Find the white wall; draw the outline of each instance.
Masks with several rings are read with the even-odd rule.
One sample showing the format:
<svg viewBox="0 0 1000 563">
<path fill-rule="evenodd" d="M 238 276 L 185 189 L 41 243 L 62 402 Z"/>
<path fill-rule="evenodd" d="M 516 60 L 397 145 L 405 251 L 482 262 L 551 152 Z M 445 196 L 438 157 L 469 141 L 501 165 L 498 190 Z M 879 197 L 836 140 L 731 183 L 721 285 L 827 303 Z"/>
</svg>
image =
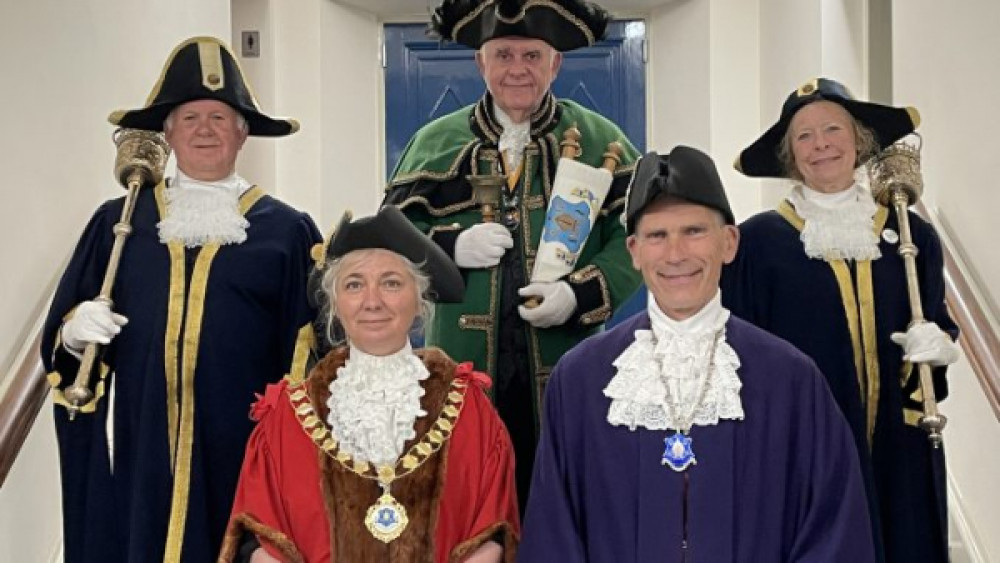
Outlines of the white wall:
<svg viewBox="0 0 1000 563">
<path fill-rule="evenodd" d="M 1000 208 L 1000 191 L 997 187 L 997 154 L 1000 149 L 1000 114 L 997 110 L 997 93 L 1000 89 L 1000 36 L 996 32 L 996 22 L 1000 20 L 1000 3 L 989 0 L 969 2 L 975 9 L 942 10 L 940 3 L 927 0 L 909 0 L 893 4 L 894 96 L 896 103 L 916 106 L 922 114 L 921 131 L 924 137 L 923 168 L 925 184 L 925 203 L 935 208 L 957 234 L 980 286 L 987 288 L 1000 287 L 1000 262 L 996 250 L 996 210 Z M 1000 313 L 995 290 L 992 295 L 994 316 Z"/>
<path fill-rule="evenodd" d="M 806 81 L 819 76 L 833 78 L 845 84 L 858 98 L 867 98 L 867 0 L 760 0 L 760 109 L 761 123 L 757 136 L 778 119 L 782 104 L 789 94 Z M 788 183 L 776 180 L 761 181 L 761 209 L 773 208 L 788 192 Z"/>
<path fill-rule="evenodd" d="M 689 145 L 709 153 L 715 161 L 726 188 L 735 215 L 738 221 L 760 210 L 758 182 L 740 175 L 732 166 L 735 157 L 744 144 L 753 139 L 759 128 L 759 112 L 757 0 L 678 0 L 652 10 L 647 19 L 648 62 L 647 69 L 648 127 L 649 148 L 665 154 L 678 144 Z"/>
<path fill-rule="evenodd" d="M 230 30 L 229 2 L 220 0 L 109 0 L 102 2 L 68 2 L 61 0 L 35 0 L 31 2 L 4 2 L 0 8 L 0 75 L 4 76 L 0 121 L 0 165 L 4 203 L 0 208 L 0 265 L 0 343 L 1 374 L 6 374 L 18 345 L 27 335 L 24 328 L 40 311 L 49 283 L 70 251 L 90 215 L 103 200 L 123 194 L 112 176 L 114 152 L 107 115 L 114 110 L 142 106 L 169 52 L 182 38 L 205 34 L 228 37 Z M 59 490 L 51 416 L 46 408 L 0 494 L 0 561 L 47 561 L 59 536 Z"/>
<path fill-rule="evenodd" d="M 321 228 L 326 235 L 336 225 L 344 211 L 351 210 L 356 217 L 374 213 L 381 202 L 385 182 L 384 173 L 383 70 L 381 64 L 381 24 L 375 17 L 360 10 L 332 3 L 327 0 L 322 13 L 324 32 L 322 45 L 324 56 L 321 66 L 324 110 L 322 121 L 324 140 L 321 156 L 324 163 L 322 193 L 320 205 Z"/>
<path fill-rule="evenodd" d="M 230 43 L 260 106 L 269 115 L 299 118 L 277 104 L 275 59 L 276 55 L 276 34 L 273 23 L 270 0 L 233 0 L 231 8 L 232 29 L 230 36 Z M 276 146 L 287 139 L 281 138 L 249 137 L 238 157 L 237 168 L 243 177 L 265 189 L 269 194 L 277 194 L 279 188 L 276 176 Z M 242 31 L 259 31 L 259 57 L 243 57 L 241 51 Z"/>
<path fill-rule="evenodd" d="M 996 165 L 1000 142 L 995 133 L 1000 130 L 1000 114 L 996 110 L 996 94 L 1000 89 L 1000 37 L 996 33 L 996 22 L 1000 20 L 1000 4 L 990 0 L 966 2 L 962 8 L 944 9 L 941 3 L 928 0 L 893 2 L 893 91 L 896 104 L 914 105 L 922 113 L 924 200 L 948 226 L 960 243 L 965 262 L 980 289 L 986 291 L 992 303 L 992 319 L 996 323 L 1000 262 L 996 249 L 996 213 L 1000 206 L 1000 191 L 996 186 Z M 1000 438 L 995 417 L 977 398 L 978 386 L 968 370 L 957 369 L 951 376 L 954 396 L 943 404 L 942 411 L 953 418 L 948 430 L 949 464 L 957 487 L 956 496 L 969 512 L 988 561 L 1000 561 L 1000 519 L 995 515 L 1000 504 Z"/>
<path fill-rule="evenodd" d="M 291 137 L 276 140 L 251 138 L 240 157 L 239 169 L 249 180 L 265 185 L 285 202 L 310 213 L 326 236 L 346 209 L 358 216 L 374 213 L 381 201 L 382 185 L 382 72 L 380 60 L 380 23 L 373 14 L 328 0 L 304 0 L 293 2 L 266 0 L 233 0 L 233 40 L 237 41 L 242 30 L 255 29 L 261 31 L 261 58 L 240 60 L 255 86 L 259 98 L 266 111 L 299 119 L 303 129 Z"/>
</svg>

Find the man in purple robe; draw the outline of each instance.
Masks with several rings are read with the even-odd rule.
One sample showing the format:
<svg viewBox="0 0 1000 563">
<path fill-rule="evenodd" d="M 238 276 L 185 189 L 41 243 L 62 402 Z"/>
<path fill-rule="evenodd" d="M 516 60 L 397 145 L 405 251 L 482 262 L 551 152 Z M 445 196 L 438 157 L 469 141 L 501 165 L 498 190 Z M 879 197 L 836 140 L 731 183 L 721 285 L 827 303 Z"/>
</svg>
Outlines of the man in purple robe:
<svg viewBox="0 0 1000 563">
<path fill-rule="evenodd" d="M 815 562 L 874 562 L 874 552 L 858 459 L 849 428 L 815 363 L 788 343 L 730 315 L 721 305 L 718 286 L 721 267 L 735 257 L 739 235 L 717 171 L 708 155 L 681 145 L 664 157 L 651 152 L 640 160 L 630 186 L 625 216 L 629 251 L 650 292 L 647 310 L 572 349 L 556 365 L 545 396 L 543 430 L 537 453 L 519 557 L 522 562 Z"/>
</svg>

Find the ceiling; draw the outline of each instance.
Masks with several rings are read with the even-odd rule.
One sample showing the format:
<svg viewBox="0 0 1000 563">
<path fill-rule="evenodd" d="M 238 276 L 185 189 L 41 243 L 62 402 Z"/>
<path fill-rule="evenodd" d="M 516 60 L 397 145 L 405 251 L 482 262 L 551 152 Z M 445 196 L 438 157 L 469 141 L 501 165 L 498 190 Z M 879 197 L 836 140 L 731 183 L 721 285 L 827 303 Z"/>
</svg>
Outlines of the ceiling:
<svg viewBox="0 0 1000 563">
<path fill-rule="evenodd" d="M 350 6 L 365 12 L 374 14 L 384 19 L 398 19 L 416 16 L 424 19 L 441 2 L 438 0 L 333 0 L 334 3 Z M 599 4 L 614 14 L 622 14 L 635 15 L 644 13 L 655 7 L 667 4 L 676 0 L 600 0 Z"/>
</svg>

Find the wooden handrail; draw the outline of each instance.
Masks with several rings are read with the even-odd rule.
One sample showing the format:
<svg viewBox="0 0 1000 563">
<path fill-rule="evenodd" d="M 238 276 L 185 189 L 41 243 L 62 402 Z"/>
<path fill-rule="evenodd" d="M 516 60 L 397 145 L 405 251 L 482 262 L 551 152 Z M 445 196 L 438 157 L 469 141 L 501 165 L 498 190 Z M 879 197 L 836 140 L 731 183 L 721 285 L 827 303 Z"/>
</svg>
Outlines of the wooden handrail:
<svg viewBox="0 0 1000 563">
<path fill-rule="evenodd" d="M 0 486 L 1 488 L 30 431 L 44 402 L 49 389 L 40 355 L 41 332 L 39 329 L 16 371 L 10 375 L 11 379 L 8 386 L 0 399 Z"/>
<path fill-rule="evenodd" d="M 996 417 L 1000 422 L 1000 340 L 997 335 L 963 270 L 956 259 L 952 246 L 958 244 L 948 225 L 930 214 L 921 201 L 913 207 L 921 216 L 931 222 L 939 233 L 947 236 L 947 242 L 942 244 L 945 274 L 946 300 L 949 310 L 960 331 L 959 341 L 971 366 L 979 381 Z"/>
</svg>

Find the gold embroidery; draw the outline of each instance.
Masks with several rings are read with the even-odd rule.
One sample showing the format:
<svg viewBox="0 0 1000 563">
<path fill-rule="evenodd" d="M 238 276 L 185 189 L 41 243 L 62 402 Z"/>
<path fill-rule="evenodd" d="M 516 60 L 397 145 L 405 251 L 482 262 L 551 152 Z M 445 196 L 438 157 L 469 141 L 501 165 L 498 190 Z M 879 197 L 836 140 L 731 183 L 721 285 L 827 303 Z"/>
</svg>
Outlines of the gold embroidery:
<svg viewBox="0 0 1000 563">
<path fill-rule="evenodd" d="M 310 351 L 315 347 L 316 339 L 312 324 L 306 324 L 299 329 L 296 341 L 292 363 L 289 373 L 284 377 L 291 382 L 296 383 L 304 380 L 305 376 L 306 366 L 309 356 Z"/>
<path fill-rule="evenodd" d="M 523 198 L 524 202 L 524 206 L 526 210 L 531 211 L 541 209 L 545 207 L 545 200 L 543 196 L 539 195 L 530 195 Z"/>
<path fill-rule="evenodd" d="M 480 330 L 485 332 L 487 373 L 495 374 L 496 360 L 494 353 L 495 344 L 494 340 L 496 312 L 498 293 L 498 268 L 494 266 L 489 269 L 490 280 L 489 313 L 485 315 L 474 315 L 468 314 L 460 316 L 458 322 L 459 328 L 465 330 Z"/>
<path fill-rule="evenodd" d="M 166 406 L 169 459 L 173 465 L 176 453 L 179 411 L 178 396 L 178 376 L 179 370 L 178 347 L 184 314 L 184 303 L 186 270 L 183 244 L 178 242 L 167 243 L 170 262 L 167 314 L 164 341 L 164 368 L 166 392 Z M 166 217 L 165 183 L 161 182 L 155 189 L 154 194 L 160 219 Z"/>
<path fill-rule="evenodd" d="M 194 265 L 188 290 L 186 308 L 178 310 L 183 318 L 183 361 L 181 365 L 180 390 L 180 416 L 172 459 L 174 482 L 166 544 L 164 550 L 164 563 L 180 562 L 190 493 L 191 465 L 193 457 L 194 423 L 194 384 L 207 289 L 211 265 L 220 248 L 220 244 L 209 244 L 203 246 L 199 252 Z M 168 410 L 172 400 L 176 404 L 177 335 L 170 336 L 170 321 L 168 316 L 168 328 L 167 345 L 173 344 L 165 350 L 165 358 L 173 357 L 173 371 L 167 371 L 168 387 L 174 386 L 173 396 L 168 397 Z M 176 268 L 172 262 L 171 275 L 171 308 L 183 301 L 184 285 L 183 268 Z M 239 207 L 241 214 L 246 214 L 265 194 L 261 188 L 254 186 L 241 196 Z M 169 243 L 172 259 L 178 253 L 183 267 L 184 248 L 177 243 Z M 174 277 L 177 270 L 181 272 L 179 284 L 179 302 L 174 302 Z M 157 194 L 157 202 L 162 218 L 164 209 L 161 189 Z"/>
<path fill-rule="evenodd" d="M 606 279 L 600 269 L 594 265 L 590 265 L 570 274 L 568 279 L 570 283 L 578 285 L 597 279 L 602 297 L 602 304 L 598 307 L 588 312 L 582 313 L 579 319 L 579 323 L 586 326 L 600 324 L 610 318 L 612 311 L 611 298 Z"/>
<path fill-rule="evenodd" d="M 78 408 L 78 412 L 86 414 L 91 414 L 96 411 L 96 407 L 99 401 L 105 394 L 105 390 L 106 386 L 105 381 L 110 370 L 106 363 L 100 362 L 98 370 L 99 375 L 97 384 L 95 386 L 94 395 L 92 399 L 86 403 L 77 407 L 73 407 L 66 398 L 63 391 L 57 387 L 62 383 L 62 375 L 56 371 L 51 372 L 46 375 L 47 382 L 52 387 L 53 403 L 67 408 Z"/>
<path fill-rule="evenodd" d="M 182 392 L 180 425 L 178 437 L 176 460 L 174 464 L 174 483 L 168 532 L 164 556 L 164 562 L 179 562 L 180 558 L 189 500 L 194 428 L 194 380 L 210 266 L 220 247 L 217 243 L 203 246 L 197 257 L 191 279 L 188 298 L 187 317 L 184 322 L 184 342 L 181 387 Z"/>
<path fill-rule="evenodd" d="M 450 232 L 462 230 L 462 226 L 458 223 L 454 223 L 449 225 L 435 226 L 430 229 L 427 233 L 428 237 L 433 239 L 434 235 L 439 232 Z"/>
<path fill-rule="evenodd" d="M 518 14 L 513 18 L 503 18 L 497 10 L 496 14 L 497 19 L 508 24 L 513 24 L 522 20 L 525 16 L 527 10 L 537 7 L 550 8 L 581 31 L 590 46 L 596 41 L 594 35 L 584 22 L 560 5 L 551 0 L 527 0 L 522 6 Z M 496 4 L 495 0 L 488 0 L 480 5 L 468 15 L 457 22 L 452 30 L 452 37 L 457 37 L 461 29 L 477 18 L 486 8 Z"/>
<path fill-rule="evenodd" d="M 214 42 L 198 42 L 197 46 L 202 77 L 202 86 L 211 91 L 216 91 L 225 87 L 225 78 L 221 58 L 221 48 L 219 44 Z"/>
<path fill-rule="evenodd" d="M 460 150 L 447 171 L 442 173 L 421 170 L 411 172 L 393 179 L 387 186 L 386 191 L 400 185 L 423 179 L 438 180 L 436 181 L 448 180 L 456 177 L 461 164 L 464 160 L 465 156 L 479 141 L 475 139 L 466 143 Z M 404 204 L 398 204 L 399 207 L 404 207 Z"/>
<path fill-rule="evenodd" d="M 876 324 L 874 312 L 874 299 L 871 260 L 857 261 L 856 290 L 845 260 L 826 260 L 833 271 L 839 287 L 850 334 L 859 389 L 866 412 L 866 426 L 868 443 L 871 447 L 880 396 L 880 368 L 878 362 Z M 778 207 L 778 213 L 800 232 L 804 226 L 804 221 L 786 199 Z M 884 227 L 888 216 L 888 209 L 880 204 L 873 220 L 873 228 L 877 237 Z"/>
<path fill-rule="evenodd" d="M 873 282 L 871 264 L 870 259 L 857 262 L 857 288 L 859 301 L 864 357 L 868 382 L 867 393 L 867 424 L 869 445 L 872 443 L 880 396 L 880 369 L 877 351 L 877 329 L 875 319 Z M 876 215 L 876 233 L 880 233 L 884 225 L 884 217 L 880 223 Z"/>
</svg>

